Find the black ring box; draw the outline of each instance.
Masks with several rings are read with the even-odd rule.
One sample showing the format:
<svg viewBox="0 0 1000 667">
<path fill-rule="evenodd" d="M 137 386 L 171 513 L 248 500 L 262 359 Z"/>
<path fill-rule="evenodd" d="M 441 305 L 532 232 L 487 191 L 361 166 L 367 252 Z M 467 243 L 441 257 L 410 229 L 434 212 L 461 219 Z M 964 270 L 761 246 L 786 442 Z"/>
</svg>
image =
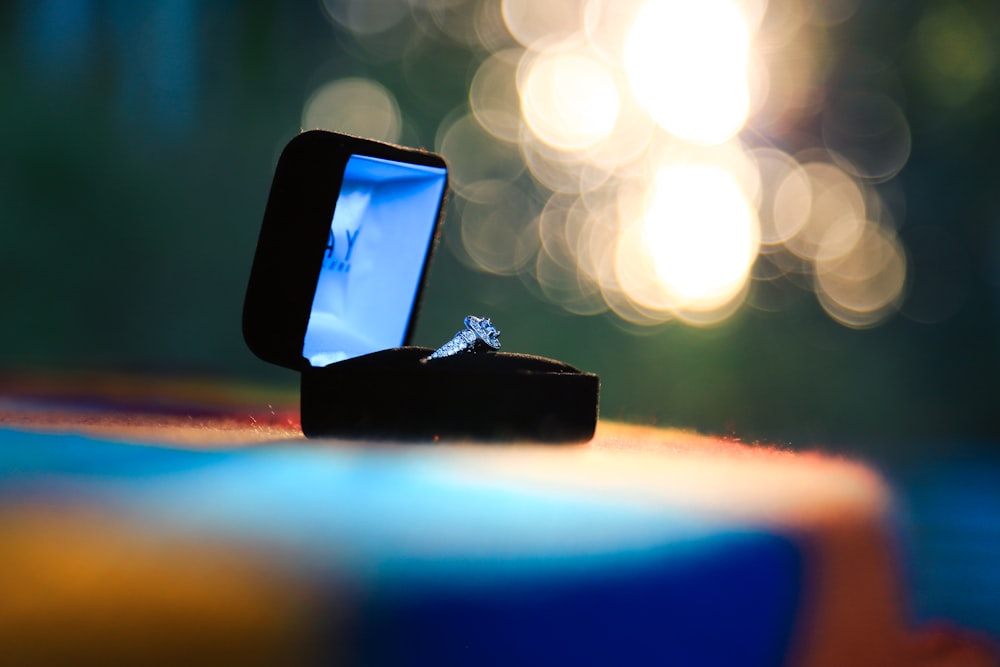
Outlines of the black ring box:
<svg viewBox="0 0 1000 667">
<path fill-rule="evenodd" d="M 596 375 L 582 372 L 561 362 L 530 355 L 503 353 L 474 353 L 423 361 L 433 350 L 421 347 L 402 347 L 369 354 L 322 368 L 303 369 L 301 376 L 301 415 L 303 432 L 312 438 L 333 435 L 351 438 L 525 440 L 552 442 L 587 441 L 593 436 L 597 420 L 599 381 Z"/>
<path fill-rule="evenodd" d="M 436 243 L 447 185 L 446 163 L 437 155 L 329 132 L 309 131 L 294 137 L 279 159 L 265 212 L 244 305 L 243 334 L 250 349 L 263 360 L 301 372 L 300 421 L 306 437 L 408 440 L 464 439 L 495 441 L 580 442 L 592 438 L 598 415 L 599 378 L 564 363 L 531 355 L 477 351 L 428 361 L 429 348 L 409 346 L 430 259 Z M 323 333 L 317 349 L 315 334 L 308 344 L 314 356 L 307 359 L 308 330 L 319 307 L 321 280 L 340 280 L 337 304 L 352 303 L 358 325 L 345 334 Z M 339 201 L 357 210 L 357 189 L 353 190 L 354 201 L 340 197 L 347 188 L 350 160 L 372 163 L 368 194 L 384 206 L 369 218 L 364 207 L 353 228 L 338 227 L 334 214 Z M 396 317 L 395 344 L 347 355 L 339 352 L 345 340 L 363 338 L 385 303 L 394 300 L 410 308 Z M 441 196 L 428 196 L 426 187 L 418 204 L 404 198 L 415 189 L 402 179 L 393 194 L 370 195 L 384 185 L 377 175 L 391 169 L 434 175 Z M 378 276 L 380 286 L 406 262 L 416 268 L 390 287 L 385 302 L 360 270 L 352 274 L 349 259 Z M 416 240 L 396 247 L 391 256 L 378 252 L 387 237 L 400 232 Z M 317 320 L 354 323 L 347 315 L 324 304 Z M 336 267 L 327 262 L 340 242 Z M 381 244 L 364 242 L 366 238 L 381 239 Z"/>
</svg>

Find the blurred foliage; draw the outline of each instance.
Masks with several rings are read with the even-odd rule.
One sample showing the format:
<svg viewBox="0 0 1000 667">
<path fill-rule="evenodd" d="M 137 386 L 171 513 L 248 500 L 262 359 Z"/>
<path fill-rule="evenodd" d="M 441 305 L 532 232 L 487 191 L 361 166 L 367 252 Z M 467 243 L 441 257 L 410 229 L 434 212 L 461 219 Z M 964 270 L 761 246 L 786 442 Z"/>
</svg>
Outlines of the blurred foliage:
<svg viewBox="0 0 1000 667">
<path fill-rule="evenodd" d="M 240 332 L 242 297 L 273 168 L 280 148 L 298 131 L 303 104 L 317 86 L 336 77 L 372 77 L 393 92 L 406 118 L 402 143 L 433 148 L 436 129 L 448 113 L 465 103 L 473 66 L 488 54 L 473 46 L 439 36 L 402 44 L 395 28 L 364 39 L 328 23 L 317 4 L 256 1 L 147 3 L 21 0 L 0 6 L 0 369 L 79 369 L 215 375 L 292 386 L 296 376 L 258 361 L 245 349 Z M 443 242 L 435 258 L 414 343 L 434 347 L 451 336 L 466 313 L 490 315 L 503 331 L 506 349 L 561 359 L 602 376 L 602 416 L 692 428 L 801 445 L 845 441 L 887 444 L 942 438 L 996 439 L 1000 432 L 998 380 L 1000 376 L 1000 222 L 997 114 L 1000 110 L 999 10 L 990 0 L 864 0 L 850 19 L 829 29 L 826 96 L 851 87 L 858 76 L 888 76 L 901 94 L 912 133 L 912 156 L 899 178 L 906 207 L 899 233 L 910 251 L 909 294 L 902 313 L 876 329 L 854 331 L 829 320 L 810 293 L 791 284 L 753 286 L 779 307 L 770 312 L 747 307 L 715 328 L 694 328 L 677 322 L 640 330 L 610 316 L 573 317 L 543 298 L 531 280 L 489 275 L 466 267 Z M 898 75 L 855 66 L 865 56 L 896 63 Z M 786 139 L 815 130 L 816 117 L 804 116 Z M 940 290 L 953 290 L 949 309 L 933 312 Z M 454 234 L 454 215 L 445 221 L 445 235 Z"/>
</svg>

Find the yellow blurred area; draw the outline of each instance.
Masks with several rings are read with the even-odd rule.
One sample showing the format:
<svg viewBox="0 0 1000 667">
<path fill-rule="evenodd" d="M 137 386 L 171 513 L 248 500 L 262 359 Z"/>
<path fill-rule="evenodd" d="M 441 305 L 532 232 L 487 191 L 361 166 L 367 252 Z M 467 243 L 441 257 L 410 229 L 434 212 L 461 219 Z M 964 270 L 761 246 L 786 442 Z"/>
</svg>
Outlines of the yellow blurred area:
<svg viewBox="0 0 1000 667">
<path fill-rule="evenodd" d="M 149 529 L 136 522 L 82 502 L 74 508 L 39 502 L 9 503 L 0 514 L 0 551 L 5 565 L 0 573 L 0 638 L 6 664 L 145 664 L 149 665 L 212 664 L 270 665 L 311 663 L 318 655 L 316 605 L 310 602 L 309 591 L 287 567 L 276 568 L 265 553 L 251 553 L 221 539 L 212 541 Z M 340 631 L 330 622 L 322 631 L 334 635 Z"/>
<path fill-rule="evenodd" d="M 910 158 L 910 129 L 902 106 L 883 91 L 855 90 L 825 101 L 821 93 L 827 71 L 826 30 L 852 17 L 859 3 L 849 0 L 814 5 L 804 0 L 554 0 L 546 3 L 527 0 L 381 0 L 370 7 L 362 3 L 324 3 L 329 19 L 361 36 L 397 23 L 404 9 L 418 26 L 434 25 L 484 53 L 470 69 L 467 102 L 441 120 L 434 146 L 449 161 L 459 220 L 449 226 L 449 246 L 467 265 L 490 273 L 524 276 L 538 283 L 542 295 L 573 313 L 592 314 L 609 310 L 633 324 L 655 324 L 676 318 L 695 325 L 720 323 L 743 304 L 760 251 L 768 253 L 774 266 L 805 274 L 793 284 L 811 285 L 827 314 L 846 326 L 874 326 L 897 311 L 906 285 L 906 253 L 875 187 L 895 177 Z M 324 84 L 307 100 L 302 124 L 398 141 L 403 117 L 391 93 L 374 79 L 350 78 Z M 772 139 L 809 114 L 818 116 L 819 132 L 810 145 L 784 148 Z M 954 11 L 917 38 L 944 41 L 965 24 Z M 978 70 L 954 47 L 950 73 L 974 86 Z"/>
</svg>

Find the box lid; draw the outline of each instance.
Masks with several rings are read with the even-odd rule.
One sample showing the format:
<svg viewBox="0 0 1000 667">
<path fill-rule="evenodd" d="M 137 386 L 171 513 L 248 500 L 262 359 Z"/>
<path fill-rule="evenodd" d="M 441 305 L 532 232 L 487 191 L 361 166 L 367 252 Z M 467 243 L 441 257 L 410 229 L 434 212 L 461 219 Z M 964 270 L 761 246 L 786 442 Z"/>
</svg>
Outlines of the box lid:
<svg viewBox="0 0 1000 667">
<path fill-rule="evenodd" d="M 244 305 L 243 334 L 250 349 L 263 360 L 296 370 L 326 366 L 338 361 L 409 343 L 430 259 L 434 247 L 447 187 L 447 165 L 439 155 L 324 131 L 308 131 L 296 136 L 283 151 L 276 168 L 263 220 Z"/>
</svg>

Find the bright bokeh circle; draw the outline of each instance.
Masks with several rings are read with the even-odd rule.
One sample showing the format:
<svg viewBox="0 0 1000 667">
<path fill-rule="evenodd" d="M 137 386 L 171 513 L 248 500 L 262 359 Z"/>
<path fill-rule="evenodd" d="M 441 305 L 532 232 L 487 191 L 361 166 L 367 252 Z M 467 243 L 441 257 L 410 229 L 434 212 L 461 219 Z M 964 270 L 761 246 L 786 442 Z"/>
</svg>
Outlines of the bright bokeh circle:
<svg viewBox="0 0 1000 667">
<path fill-rule="evenodd" d="M 445 87 L 438 96 L 434 78 L 418 82 L 419 97 L 439 119 L 436 137 L 422 144 L 444 155 L 450 167 L 452 214 L 460 223 L 445 239 L 462 262 L 486 272 L 520 277 L 536 295 L 577 314 L 613 313 L 625 327 L 646 327 L 674 319 L 693 324 L 716 324 L 733 314 L 751 293 L 752 277 L 810 289 L 833 320 L 850 327 L 876 326 L 897 311 L 906 292 L 907 254 L 895 231 L 906 213 L 890 184 L 909 160 L 912 138 L 903 105 L 891 91 L 870 86 L 871 66 L 856 86 L 824 87 L 830 64 L 826 28 L 852 16 L 858 0 L 811 3 L 805 0 L 483 0 L 321 0 L 330 23 L 352 32 L 361 52 L 382 54 L 389 42 L 407 44 L 406 54 L 437 53 L 427 48 L 466 49 L 468 96 L 457 108 Z M 358 76 L 319 85 L 304 106 L 301 124 L 392 142 L 414 139 L 391 92 L 373 79 Z M 816 119 L 812 140 L 799 120 Z M 396 39 L 410 29 L 409 41 Z"/>
<path fill-rule="evenodd" d="M 662 128 L 684 140 L 700 144 L 722 143 L 736 134 L 746 122 L 750 107 L 748 74 L 749 33 L 745 18 L 730 0 L 651 0 L 641 9 L 629 34 L 624 48 L 624 64 L 633 93 L 638 101 Z"/>
<path fill-rule="evenodd" d="M 528 53 L 521 85 L 522 112 L 525 121 L 534 135 L 547 145 L 562 151 L 579 151 L 592 146 L 607 136 L 615 126 L 620 108 L 620 99 L 617 86 L 608 68 L 600 59 L 579 50 L 563 50 L 556 48 L 537 55 Z"/>
<path fill-rule="evenodd" d="M 643 221 L 643 236 L 660 285 L 685 310 L 712 310 L 734 298 L 743 288 L 759 248 L 759 230 L 756 215 L 739 184 L 725 170 L 713 165 L 683 164 L 664 168 L 656 176 L 655 189 Z"/>
</svg>

